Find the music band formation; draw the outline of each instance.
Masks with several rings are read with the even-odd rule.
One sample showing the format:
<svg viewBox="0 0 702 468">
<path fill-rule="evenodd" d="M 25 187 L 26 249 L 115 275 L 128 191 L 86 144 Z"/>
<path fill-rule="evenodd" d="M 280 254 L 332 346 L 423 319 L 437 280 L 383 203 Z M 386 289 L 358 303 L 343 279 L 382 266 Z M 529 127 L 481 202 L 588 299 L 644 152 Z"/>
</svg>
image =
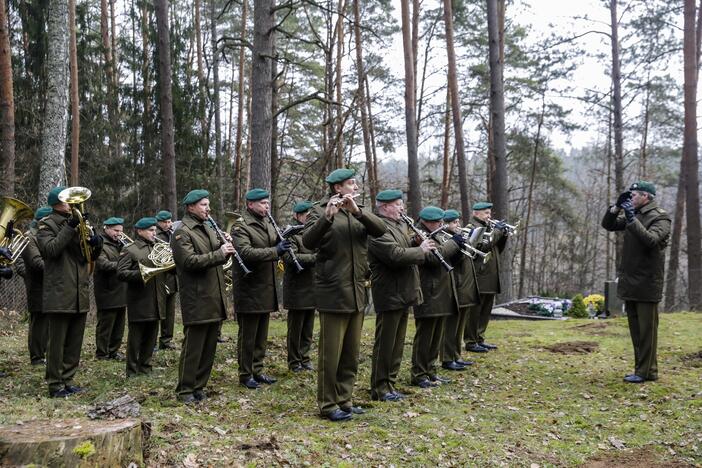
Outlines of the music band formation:
<svg viewBox="0 0 702 468">
<path fill-rule="evenodd" d="M 317 401 L 321 417 L 340 422 L 366 411 L 354 404 L 352 395 L 358 368 L 364 314 L 371 295 L 377 316 L 371 366 L 371 399 L 393 403 L 406 397 L 397 390 L 409 316 L 413 313 L 416 329 L 412 344 L 410 384 L 425 389 L 451 382 L 438 371 L 462 371 L 474 363 L 462 358 L 462 350 L 481 354 L 498 348 L 484 340 L 495 296 L 500 292 L 499 256 L 518 227 L 492 219 L 490 202 L 476 202 L 470 223 L 464 226 L 457 211 L 425 206 L 416 221 L 405 215 L 401 190 L 384 190 L 376 196 L 374 211 L 355 202 L 358 190 L 352 169 L 338 169 L 328 174 L 329 195 L 316 203 L 302 201 L 295 204 L 291 223 L 282 230 L 270 213 L 270 195 L 266 190 L 254 188 L 246 193 L 246 209 L 240 214 L 228 213 L 224 230 L 210 216 L 209 191 L 192 189 L 183 199 L 184 217 L 174 225 L 171 212 L 163 211 L 135 222 L 133 239 L 124 232 L 125 220 L 116 216 L 104 220 L 101 234 L 91 227 L 82 208 L 91 191 L 80 187 L 55 187 L 49 194 L 46 206 L 36 210 L 29 230 L 3 252 L 9 265 L 13 251 L 22 253 L 16 269 L 25 279 L 30 317 L 28 344 L 31 364 L 46 364 L 46 379 L 50 397 L 66 397 L 83 390 L 74 381 L 79 362 L 89 303 L 89 279 L 92 274 L 97 308 L 96 358 L 126 360 L 127 377 L 150 373 L 154 349 L 174 349 L 175 295 L 179 294 L 184 333 L 176 389 L 178 400 L 193 405 L 207 398 L 205 391 L 211 373 L 222 324 L 232 307 L 238 324 L 237 351 L 239 383 L 250 390 L 277 382 L 264 369 L 270 312 L 287 309 L 287 365 L 293 373 L 317 370 Z M 310 355 L 316 310 L 319 314 L 318 364 L 313 366 Z M 32 214 L 28 206 L 18 203 L 4 218 L 20 219 Z M 282 299 L 276 286 L 276 268 L 284 264 Z M 119 353 L 127 323 L 126 357 Z M 11 232 L 13 220 L 1 219 L 0 226 Z"/>
</svg>

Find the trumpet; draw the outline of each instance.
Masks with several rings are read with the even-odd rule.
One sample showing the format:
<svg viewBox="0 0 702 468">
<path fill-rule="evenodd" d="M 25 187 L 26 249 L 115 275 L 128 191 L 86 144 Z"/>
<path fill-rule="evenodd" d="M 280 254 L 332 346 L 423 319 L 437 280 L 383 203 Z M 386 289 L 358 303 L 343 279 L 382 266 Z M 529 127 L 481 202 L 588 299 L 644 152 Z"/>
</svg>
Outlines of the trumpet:
<svg viewBox="0 0 702 468">
<path fill-rule="evenodd" d="M 117 241 L 121 243 L 123 248 L 128 246 L 132 244 L 134 241 L 125 233 L 123 232 L 117 235 Z"/>
<path fill-rule="evenodd" d="M 460 248 L 460 252 L 473 260 L 479 257 L 482 258 L 483 264 L 488 263 L 491 257 L 491 252 L 483 252 L 476 247 L 484 235 L 484 227 L 471 229 L 469 228 L 461 228 L 459 233 L 465 241 L 464 246 Z M 446 236 L 452 236 L 452 234 L 444 230 L 443 232 Z M 442 243 L 449 239 L 447 238 L 442 239 Z"/>
<path fill-rule="evenodd" d="M 414 221 L 408 216 L 403 213 L 400 213 L 402 220 L 405 221 L 415 234 L 423 240 L 423 241 L 433 237 L 437 233 L 444 229 L 445 225 L 443 225 L 437 230 L 427 234 L 415 226 Z M 453 267 L 449 264 L 446 261 L 442 254 L 436 249 L 431 249 L 432 253 L 440 263 L 444 269 L 448 272 L 452 271 Z"/>
<path fill-rule="evenodd" d="M 505 231 L 506 236 L 511 236 L 515 235 L 519 226 L 520 222 L 519 220 L 515 225 L 510 225 L 503 221 L 491 219 L 488 219 L 487 222 L 492 229 L 496 228 L 498 224 L 502 224 L 501 228 Z"/>
<path fill-rule="evenodd" d="M 9 197 L 2 197 L 4 204 L 2 212 L 0 214 L 0 247 L 9 249 L 11 253 L 11 259 L 9 260 L 4 257 L 0 256 L 0 267 L 7 267 L 15 263 L 29 243 L 29 238 L 19 231 L 14 229 L 14 224 L 18 221 L 24 219 L 30 219 L 33 215 L 31 208 L 22 201 Z"/>
<path fill-rule="evenodd" d="M 93 229 L 89 222 L 83 217 L 84 207 L 84 202 L 91 197 L 91 192 L 88 188 L 76 186 L 64 189 L 58 195 L 59 200 L 70 205 L 73 216 L 78 219 L 78 230 L 80 242 L 80 249 L 85 259 L 88 264 L 89 272 L 92 273 L 94 268 L 94 261 L 92 247 L 89 242 L 94 233 Z"/>
</svg>

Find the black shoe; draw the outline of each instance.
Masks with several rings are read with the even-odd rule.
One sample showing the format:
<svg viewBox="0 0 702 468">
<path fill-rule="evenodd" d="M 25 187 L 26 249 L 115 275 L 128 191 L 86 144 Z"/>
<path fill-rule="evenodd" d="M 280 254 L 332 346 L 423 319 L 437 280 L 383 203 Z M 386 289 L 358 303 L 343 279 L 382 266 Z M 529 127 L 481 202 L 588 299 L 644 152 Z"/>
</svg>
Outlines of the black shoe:
<svg viewBox="0 0 702 468">
<path fill-rule="evenodd" d="M 217 339 L 217 342 L 220 343 L 225 343 L 229 341 L 229 338 L 225 336 L 220 335 Z"/>
<path fill-rule="evenodd" d="M 379 397 L 379 401 L 395 402 L 399 401 L 403 399 L 403 397 L 396 393 L 387 393 Z"/>
<path fill-rule="evenodd" d="M 475 363 L 472 361 L 468 361 L 461 359 L 457 359 L 459 360 L 454 361 L 458 364 L 465 367 L 473 365 Z"/>
<path fill-rule="evenodd" d="M 186 395 L 178 395 L 178 400 L 182 403 L 186 405 L 193 405 L 198 403 L 198 401 L 194 394 L 188 394 Z"/>
<path fill-rule="evenodd" d="M 398 400 L 402 400 L 402 399 L 406 398 L 406 395 L 400 392 L 394 390 L 392 393 L 396 396 Z"/>
<path fill-rule="evenodd" d="M 356 406 L 350 406 L 352 407 L 344 408 L 339 408 L 344 412 L 345 412 L 349 414 L 365 414 L 366 412 L 363 408 Z"/>
<path fill-rule="evenodd" d="M 164 350 L 173 350 L 177 349 L 177 347 L 174 343 L 170 342 L 166 342 L 168 343 L 163 343 L 159 345 L 159 349 Z"/>
<path fill-rule="evenodd" d="M 483 342 L 479 344 L 480 346 L 489 350 L 496 350 L 499 348 L 495 345 Z"/>
<path fill-rule="evenodd" d="M 348 413 L 340 409 L 335 409 L 335 410 L 322 416 L 333 422 L 339 422 L 348 420 L 352 418 L 352 413 L 348 412 Z"/>
<path fill-rule="evenodd" d="M 260 386 L 258 382 L 252 377 L 244 381 L 240 382 L 241 384 L 242 385 L 249 389 L 258 389 Z"/>
<path fill-rule="evenodd" d="M 30 362 L 32 366 L 37 366 L 44 365 L 46 364 L 46 360 L 44 359 L 38 359 Z"/>
<path fill-rule="evenodd" d="M 121 362 L 125 361 L 126 359 L 125 355 L 121 353 L 118 352 L 112 353 L 109 358 L 109 359 Z"/>
<path fill-rule="evenodd" d="M 461 371 L 466 370 L 464 366 L 460 365 L 455 361 L 446 361 L 448 362 L 443 362 L 441 366 L 444 370 L 445 369 L 453 371 Z"/>
<path fill-rule="evenodd" d="M 73 385 L 66 385 L 65 388 L 65 390 L 72 394 L 75 394 L 83 392 L 85 389 L 81 387 Z"/>
<path fill-rule="evenodd" d="M 305 369 L 302 365 L 298 365 L 289 369 L 295 373 L 299 373 L 305 371 Z"/>
<path fill-rule="evenodd" d="M 314 371 L 315 369 L 311 363 L 309 362 L 305 362 L 307 363 L 303 363 L 302 366 L 305 370 Z"/>
<path fill-rule="evenodd" d="M 52 398 L 64 398 L 69 396 L 73 394 L 65 388 L 62 389 L 49 392 L 49 397 Z"/>
<path fill-rule="evenodd" d="M 484 347 L 477 344 L 473 344 L 475 345 L 466 346 L 466 351 L 480 353 L 484 353 L 488 352 L 488 349 Z"/>
<path fill-rule="evenodd" d="M 626 375 L 623 380 L 628 383 L 641 383 L 645 382 L 646 379 L 637 375 Z"/>
<path fill-rule="evenodd" d="M 111 359 L 111 357 L 109 356 L 96 356 L 96 358 L 97 360 L 106 361 Z"/>
<path fill-rule="evenodd" d="M 265 375 L 266 374 L 261 374 L 253 377 L 255 381 L 259 383 L 264 384 L 270 385 L 278 381 L 276 380 L 278 379 Z"/>
<path fill-rule="evenodd" d="M 8 374 L 2 371 L 0 371 L 0 378 L 6 377 L 7 375 Z"/>
<path fill-rule="evenodd" d="M 432 382 L 436 382 L 440 384 L 446 384 L 451 383 L 451 379 L 446 378 L 438 375 L 434 375 L 430 377 L 430 379 Z"/>
<path fill-rule="evenodd" d="M 429 388 L 437 387 L 439 385 L 427 379 L 422 379 L 415 383 L 414 385 L 424 389 Z"/>
<path fill-rule="evenodd" d="M 199 402 L 200 402 L 207 399 L 207 397 L 203 390 L 198 389 L 193 392 L 193 397 Z"/>
</svg>

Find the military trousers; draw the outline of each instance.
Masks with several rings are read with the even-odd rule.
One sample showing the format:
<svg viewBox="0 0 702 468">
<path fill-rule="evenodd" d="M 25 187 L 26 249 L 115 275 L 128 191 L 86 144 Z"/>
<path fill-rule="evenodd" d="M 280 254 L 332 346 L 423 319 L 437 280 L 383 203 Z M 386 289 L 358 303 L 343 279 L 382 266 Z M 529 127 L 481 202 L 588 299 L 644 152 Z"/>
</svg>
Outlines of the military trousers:
<svg viewBox="0 0 702 468">
<path fill-rule="evenodd" d="M 152 370 L 151 360 L 158 336 L 159 324 L 158 320 L 130 322 L 128 322 L 127 354 L 126 373 L 127 377 L 138 375 L 143 375 L 150 374 Z"/>
<path fill-rule="evenodd" d="M 352 407 L 352 395 L 357 373 L 362 329 L 364 318 L 363 312 L 343 313 L 326 312 L 320 311 L 320 329 L 318 359 L 317 400 L 320 412 L 324 416 L 340 408 L 345 409 Z"/>
<path fill-rule="evenodd" d="M 46 359 L 46 379 L 50 392 L 62 390 L 67 384 L 71 384 L 79 366 L 87 313 L 49 313 L 49 320 L 49 335 Z"/>
<path fill-rule="evenodd" d="M 480 303 L 469 308 L 464 334 L 464 342 L 467 347 L 485 342 L 485 333 L 490 320 L 495 297 L 494 293 L 488 294 L 480 294 Z"/>
<path fill-rule="evenodd" d="M 178 384 L 175 390 L 180 397 L 191 395 L 196 390 L 203 390 L 206 386 L 210 376 L 216 354 L 217 340 L 221 321 L 184 326 L 184 339 L 180 356 Z"/>
<path fill-rule="evenodd" d="M 96 357 L 99 359 L 107 359 L 115 356 L 121 345 L 124 334 L 126 307 L 120 307 L 118 308 L 102 309 L 97 311 L 96 338 Z"/>
<path fill-rule="evenodd" d="M 625 301 L 625 310 L 627 314 L 629 329 L 634 349 L 635 365 L 635 374 L 638 376 L 648 380 L 657 380 L 658 376 L 657 361 L 657 337 L 659 317 L 658 310 L 658 303 L 651 302 Z"/>
<path fill-rule="evenodd" d="M 371 398 L 379 398 L 386 394 L 394 392 L 402 360 L 409 312 L 410 308 L 379 312 L 376 317 L 375 336 L 372 358 L 371 381 Z"/>
<path fill-rule="evenodd" d="M 310 365 L 310 352 L 313 336 L 315 313 L 314 309 L 303 310 L 289 309 L 287 316 L 287 356 L 288 368 L 291 369 L 304 365 Z"/>
<path fill-rule="evenodd" d="M 411 376 L 411 382 L 415 384 L 422 380 L 431 379 L 436 373 L 436 362 L 439 356 L 446 316 L 435 317 L 415 318 L 416 331 L 413 342 Z"/>
<path fill-rule="evenodd" d="M 29 314 L 28 339 L 28 349 L 31 363 L 34 364 L 42 363 L 46 356 L 48 337 L 48 326 L 49 322 L 48 318 L 48 314 L 44 314 L 40 311 L 30 311 Z"/>
<path fill-rule="evenodd" d="M 165 319 L 160 320 L 160 329 L 159 348 L 162 349 L 167 348 L 173 340 L 176 311 L 176 298 L 177 292 L 173 291 L 166 295 Z"/>
<path fill-rule="evenodd" d="M 456 308 L 458 312 L 446 317 L 444 323 L 443 343 L 441 350 L 441 361 L 446 362 L 455 361 L 461 359 L 461 355 L 464 333 L 468 319 L 469 306 Z"/>
<path fill-rule="evenodd" d="M 263 372 L 263 363 L 266 353 L 270 313 L 253 313 L 237 314 L 238 327 L 237 353 L 238 357 L 239 377 L 239 381 L 243 383 L 250 378 L 260 376 Z"/>
</svg>

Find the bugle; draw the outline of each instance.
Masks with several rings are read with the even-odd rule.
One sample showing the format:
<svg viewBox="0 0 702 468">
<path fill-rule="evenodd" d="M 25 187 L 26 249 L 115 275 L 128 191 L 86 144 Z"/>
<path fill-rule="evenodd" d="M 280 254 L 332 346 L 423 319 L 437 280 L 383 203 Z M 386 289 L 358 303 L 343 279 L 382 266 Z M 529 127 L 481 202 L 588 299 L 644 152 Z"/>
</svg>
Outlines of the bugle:
<svg viewBox="0 0 702 468">
<path fill-rule="evenodd" d="M 444 228 L 443 224 L 438 230 L 431 233 L 427 234 L 415 226 L 414 221 L 408 216 L 403 213 L 399 213 L 402 219 L 418 237 L 424 241 L 432 237 L 436 233 Z M 432 253 L 440 263 L 444 269 L 448 272 L 452 271 L 453 267 L 447 263 L 442 254 L 436 249 L 431 249 Z"/>
<path fill-rule="evenodd" d="M 482 258 L 483 264 L 488 263 L 491 256 L 491 252 L 483 252 L 476 247 L 476 246 L 481 240 L 484 234 L 484 227 L 472 229 L 466 228 L 461 228 L 461 232 L 459 233 L 464 239 L 464 245 L 460 248 L 460 252 L 471 259 Z M 452 232 L 444 231 L 445 236 L 452 236 Z M 470 235 L 467 235 L 465 231 L 471 231 Z M 445 242 L 448 238 L 442 241 Z"/>
<path fill-rule="evenodd" d="M 117 238 L 118 242 L 120 242 L 123 248 L 128 246 L 132 244 L 134 242 L 126 233 L 122 232 L 118 234 Z"/>
<path fill-rule="evenodd" d="M 31 209 L 28 205 L 21 201 L 10 197 L 2 197 L 3 203 L 3 208 L 0 214 L 0 247 L 9 249 L 11 256 L 10 260 L 0 255 L 0 266 L 7 267 L 15 263 L 29 243 L 29 238 L 16 229 L 14 229 L 14 224 L 20 220 L 32 218 L 33 214 Z"/>
<path fill-rule="evenodd" d="M 489 226 L 493 229 L 500 227 L 504 231 L 507 236 L 511 236 L 516 234 L 518 228 L 521 221 L 518 221 L 515 225 L 511 225 L 503 221 L 491 219 L 488 219 L 487 222 Z"/>
</svg>

